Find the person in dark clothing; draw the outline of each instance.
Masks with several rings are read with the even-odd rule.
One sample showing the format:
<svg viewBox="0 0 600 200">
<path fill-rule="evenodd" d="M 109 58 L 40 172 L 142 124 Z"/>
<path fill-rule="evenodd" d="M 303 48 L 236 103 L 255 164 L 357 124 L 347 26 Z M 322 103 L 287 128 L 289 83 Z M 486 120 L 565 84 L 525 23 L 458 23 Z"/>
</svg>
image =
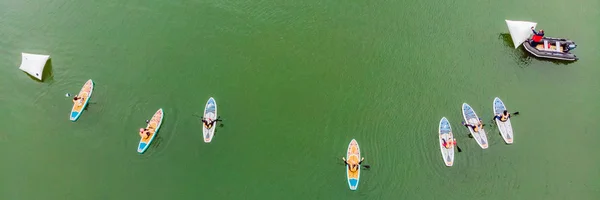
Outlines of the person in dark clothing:
<svg viewBox="0 0 600 200">
<path fill-rule="evenodd" d="M 479 121 L 475 125 L 463 122 L 462 123 L 464 126 L 472 128 L 474 132 L 478 132 L 482 129 L 484 125 L 482 120 L 480 118 Z"/>
<path fill-rule="evenodd" d="M 509 114 L 507 110 L 504 110 L 502 114 L 496 115 L 495 115 L 494 119 L 498 119 L 502 122 L 505 122 L 511 117 L 510 112 Z"/>
<path fill-rule="evenodd" d="M 211 120 L 210 118 L 207 120 L 206 121 L 203 117 L 202 122 L 203 122 L 205 127 L 208 129 L 212 128 L 212 126 L 219 120 Z"/>
</svg>

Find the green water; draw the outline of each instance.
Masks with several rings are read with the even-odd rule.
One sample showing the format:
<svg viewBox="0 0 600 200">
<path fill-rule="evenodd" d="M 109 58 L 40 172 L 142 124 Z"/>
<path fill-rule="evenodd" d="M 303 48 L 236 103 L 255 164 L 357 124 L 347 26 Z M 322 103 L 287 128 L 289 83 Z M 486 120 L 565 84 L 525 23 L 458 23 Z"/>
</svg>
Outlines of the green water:
<svg viewBox="0 0 600 200">
<path fill-rule="evenodd" d="M 356 1 L 310 0 L 250 1 L 246 0 L 130 1 L 0 0 L 0 127 L 0 199 L 380 199 L 600 199 L 600 165 L 596 118 L 600 111 L 599 46 L 600 2 L 595 0 L 503 1 Z M 505 19 L 536 21 L 548 36 L 567 37 L 580 44 L 574 52 L 581 58 L 578 62 L 567 64 L 532 58 L 521 48 L 515 50 L 506 35 Z M 466 136 L 467 130 L 460 127 L 462 102 L 468 102 L 486 122 L 492 118 L 492 101 L 498 95 L 509 108 L 522 114 L 512 119 L 516 143 L 506 146 L 495 128 L 488 128 L 490 147 L 484 150 Z M 349 191 L 341 159 L 351 138 L 357 139 L 370 170 L 362 172 L 358 191 Z M 455 166 L 448 168 L 443 165 L 437 139 L 437 124 L 444 115 L 450 120 L 463 153 L 456 153 Z M 223 122 L 211 144 L 204 144 L 198 117 L 210 96 L 216 99 Z M 158 137 L 145 154 L 139 155 L 136 150 L 139 139 L 137 131 L 158 108 L 164 108 L 165 117 Z M 48 54 L 52 57 L 43 82 L 36 81 L 18 69 L 21 52 Z M 68 116 L 72 103 L 65 93 L 77 93 L 86 80 L 92 78 L 96 84 L 89 108 L 76 123 L 70 122 Z"/>
</svg>

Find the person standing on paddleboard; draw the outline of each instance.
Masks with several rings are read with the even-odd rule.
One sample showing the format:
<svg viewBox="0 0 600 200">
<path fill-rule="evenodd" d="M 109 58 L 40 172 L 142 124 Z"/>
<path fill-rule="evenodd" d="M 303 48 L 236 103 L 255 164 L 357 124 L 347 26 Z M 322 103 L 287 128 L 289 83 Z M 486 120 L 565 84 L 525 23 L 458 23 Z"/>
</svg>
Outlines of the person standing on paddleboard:
<svg viewBox="0 0 600 200">
<path fill-rule="evenodd" d="M 344 158 L 346 157 L 342 157 L 343 160 L 345 164 L 349 167 L 350 171 L 354 172 L 358 170 L 358 166 L 364 161 L 364 157 L 362 158 L 361 158 L 360 162 L 356 163 L 356 160 L 354 159 L 348 161 Z"/>
<path fill-rule="evenodd" d="M 506 122 L 511 116 L 511 114 L 506 110 L 504 110 L 502 114 L 499 114 L 494 116 L 494 120 L 497 119 L 498 119 L 502 122 Z"/>
</svg>

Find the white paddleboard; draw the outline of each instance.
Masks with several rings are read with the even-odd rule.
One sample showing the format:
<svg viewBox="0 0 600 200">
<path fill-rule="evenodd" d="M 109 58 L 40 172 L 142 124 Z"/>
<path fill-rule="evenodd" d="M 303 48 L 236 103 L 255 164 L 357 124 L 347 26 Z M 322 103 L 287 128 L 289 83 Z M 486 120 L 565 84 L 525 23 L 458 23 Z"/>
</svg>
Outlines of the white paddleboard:
<svg viewBox="0 0 600 200">
<path fill-rule="evenodd" d="M 495 119 L 495 121 L 502 137 L 507 144 L 512 144 L 513 142 L 513 131 L 511 123 L 510 118 L 506 120 L 508 121 L 503 122 L 499 119 Z M 502 115 L 504 110 L 508 110 L 507 109 L 504 103 L 497 97 L 496 97 L 493 102 L 493 107 L 494 115 Z"/>
<path fill-rule="evenodd" d="M 475 112 L 469 104 L 463 103 L 462 108 L 463 117 L 464 119 L 467 124 L 475 125 L 480 121 L 479 118 Z M 477 132 L 475 132 L 471 127 L 467 127 L 471 133 L 473 137 L 482 149 L 487 149 L 488 147 L 488 142 L 487 137 L 485 131 L 483 127 Z"/>
<path fill-rule="evenodd" d="M 449 167 L 453 165 L 454 157 L 454 145 L 450 148 L 446 148 L 444 145 L 444 139 L 446 142 L 450 142 L 450 140 L 454 138 L 453 135 L 451 127 L 449 121 L 444 117 L 440 120 L 439 127 L 439 141 L 441 152 L 445 165 Z"/>
<path fill-rule="evenodd" d="M 212 120 L 216 120 L 217 118 L 217 105 L 215 100 L 211 97 L 210 97 L 206 104 L 203 116 L 205 120 L 211 121 Z M 203 123 L 202 122 L 203 130 L 203 134 L 204 142 L 209 144 L 212 140 L 214 135 L 215 129 L 217 123 L 216 122 L 212 125 L 213 126 L 209 128 Z"/>
</svg>

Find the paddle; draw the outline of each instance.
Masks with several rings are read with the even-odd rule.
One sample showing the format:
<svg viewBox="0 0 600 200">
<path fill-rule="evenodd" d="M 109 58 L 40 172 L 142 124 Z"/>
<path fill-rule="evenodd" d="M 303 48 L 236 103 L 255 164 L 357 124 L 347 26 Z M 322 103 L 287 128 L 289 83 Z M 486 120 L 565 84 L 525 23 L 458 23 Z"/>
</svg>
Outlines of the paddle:
<svg viewBox="0 0 600 200">
<path fill-rule="evenodd" d="M 456 145 L 458 152 L 462 152 L 461 148 L 457 145 Z"/>
<path fill-rule="evenodd" d="M 359 163 L 359 165 L 363 166 L 365 168 L 365 170 L 366 170 L 370 169 L 370 165 L 365 164 L 363 165 L 362 163 L 364 160 L 364 156 Z"/>
</svg>

